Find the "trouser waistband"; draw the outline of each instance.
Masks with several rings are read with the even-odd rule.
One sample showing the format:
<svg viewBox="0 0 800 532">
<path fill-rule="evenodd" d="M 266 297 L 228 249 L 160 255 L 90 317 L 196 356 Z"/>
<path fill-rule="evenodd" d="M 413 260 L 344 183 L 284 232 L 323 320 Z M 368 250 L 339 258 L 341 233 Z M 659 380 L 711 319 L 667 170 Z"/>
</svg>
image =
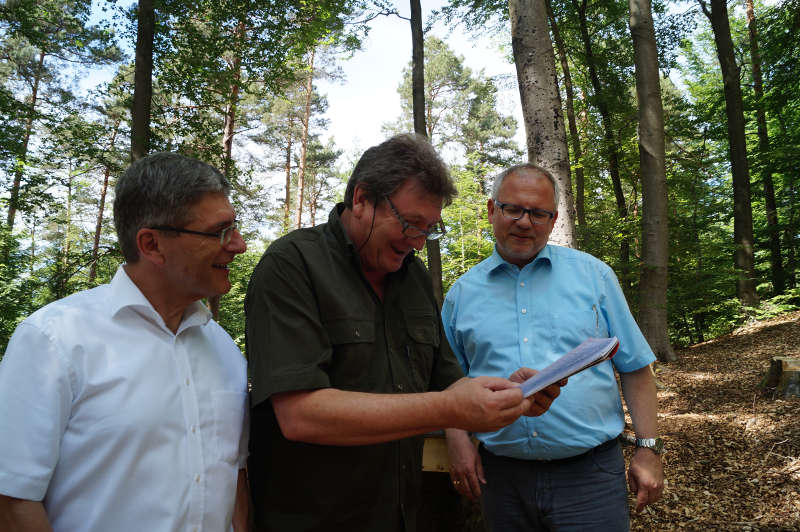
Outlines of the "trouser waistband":
<svg viewBox="0 0 800 532">
<path fill-rule="evenodd" d="M 490 451 L 483 445 L 480 446 L 480 451 L 487 453 L 495 457 L 508 460 L 517 460 L 529 463 L 536 463 L 544 465 L 552 465 L 563 464 L 577 461 L 595 452 L 603 452 L 611 449 L 620 444 L 618 438 L 612 438 L 612 439 L 584 452 L 574 456 L 549 460 L 521 459 L 498 455 Z"/>
</svg>

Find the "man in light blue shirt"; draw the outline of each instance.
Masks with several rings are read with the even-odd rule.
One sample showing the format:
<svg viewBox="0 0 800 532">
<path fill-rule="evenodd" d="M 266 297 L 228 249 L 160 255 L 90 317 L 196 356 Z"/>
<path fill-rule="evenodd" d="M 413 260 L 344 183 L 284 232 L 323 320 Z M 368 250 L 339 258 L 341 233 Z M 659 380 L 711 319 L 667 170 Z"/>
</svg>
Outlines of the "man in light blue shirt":
<svg viewBox="0 0 800 532">
<path fill-rule="evenodd" d="M 617 438 L 624 428 L 624 416 L 614 372 L 618 371 L 639 447 L 630 462 L 628 477 L 639 510 L 659 499 L 663 486 L 661 442 L 657 437 L 657 399 L 654 379 L 649 365 L 655 358 L 630 312 L 614 272 L 605 263 L 583 252 L 546 244 L 558 215 L 557 184 L 550 173 L 533 163 L 512 167 L 497 176 L 487 210 L 497 243 L 494 253 L 458 280 L 447 294 L 442 313 L 446 336 L 467 375 L 505 376 L 516 368 L 545 367 L 589 337 L 619 337 L 619 349 L 613 359 L 573 376 L 546 414 L 535 418 L 524 417 L 499 431 L 475 434 L 481 443 L 479 452 L 472 446 L 467 433 L 453 428 L 447 431 L 454 488 L 469 498 L 481 497 L 486 518 L 495 531 L 532 530 L 629 530 L 629 517 L 624 462 Z M 519 369 L 511 377 L 519 383 L 530 374 L 529 370 Z"/>
</svg>

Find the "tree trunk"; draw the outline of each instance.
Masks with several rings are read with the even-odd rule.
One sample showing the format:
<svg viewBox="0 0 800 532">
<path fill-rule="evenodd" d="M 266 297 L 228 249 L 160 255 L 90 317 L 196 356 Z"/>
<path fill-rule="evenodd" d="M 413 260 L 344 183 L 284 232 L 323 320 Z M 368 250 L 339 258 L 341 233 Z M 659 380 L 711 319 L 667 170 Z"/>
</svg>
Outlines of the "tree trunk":
<svg viewBox="0 0 800 532">
<path fill-rule="evenodd" d="M 639 149 L 642 186 L 642 266 L 640 284 L 639 326 L 659 361 L 669 362 L 677 360 L 669 340 L 667 320 L 668 246 L 668 220 L 663 111 L 657 50 L 650 0 L 629 0 L 630 18 L 629 24 L 634 46 L 634 56 L 639 114 Z"/>
<path fill-rule="evenodd" d="M 308 64 L 309 67 L 308 78 L 306 82 L 306 97 L 304 114 L 303 129 L 301 140 L 301 150 L 298 175 L 297 198 L 296 227 L 299 229 L 302 225 L 302 215 L 303 205 L 304 183 L 308 139 L 311 111 L 311 102 L 313 87 L 314 61 L 315 53 L 315 49 L 312 47 Z"/>
<path fill-rule="evenodd" d="M 103 224 L 104 209 L 111 169 L 107 163 L 104 170 L 104 178 L 99 201 L 98 213 L 97 217 L 92 252 L 92 259 L 89 274 L 89 283 L 92 284 L 96 277 L 96 269 L 99 250 L 99 245 Z M 113 151 L 117 134 L 120 126 L 120 120 L 116 120 L 111 135 L 108 152 Z"/>
<path fill-rule="evenodd" d="M 582 150 L 576 123 L 574 104 L 574 92 L 565 45 L 561 38 L 560 31 L 551 6 L 551 1 L 547 0 L 546 5 L 551 29 L 564 76 L 564 86 L 567 98 L 566 105 L 569 129 L 574 158 L 573 163 L 575 167 L 575 198 L 576 218 L 577 226 L 586 227 L 585 208 L 584 172 Z"/>
<path fill-rule="evenodd" d="M 137 39 L 135 57 L 134 91 L 132 111 L 131 134 L 131 159 L 134 161 L 145 157 L 149 151 L 150 137 L 150 123 L 152 91 L 153 46 L 155 19 L 155 14 L 152 0 L 139 0 L 138 9 Z"/>
<path fill-rule="evenodd" d="M 578 13 L 581 36 L 586 56 L 586 61 L 594 94 L 594 103 L 601 115 L 608 166 L 617 205 L 618 215 L 622 223 L 626 222 L 628 217 L 628 211 L 620 180 L 618 152 L 609 109 L 605 100 L 606 96 L 598 76 L 592 45 L 588 30 L 586 16 L 587 0 L 581 0 L 580 5 L 577 0 L 573 0 L 573 5 Z M 630 290 L 631 285 L 630 274 L 630 237 L 625 229 L 620 246 L 620 281 L 627 294 Z"/>
<path fill-rule="evenodd" d="M 285 151 L 285 187 L 284 210 L 284 215 L 283 226 L 284 232 L 288 232 L 290 227 L 291 184 L 291 159 L 293 139 L 292 134 L 293 118 L 290 111 L 287 120 L 288 122 L 288 136 Z"/>
<path fill-rule="evenodd" d="M 20 155 L 20 159 L 16 165 L 12 187 L 10 192 L 9 205 L 7 215 L 7 225 L 10 236 L 14 224 L 16 212 L 18 208 L 19 196 L 24 168 L 27 157 L 27 152 L 32 131 L 38 97 L 39 86 L 43 72 L 46 54 L 43 50 L 40 53 L 31 94 L 31 102 L 29 107 L 25 125 L 25 131 Z"/>
<path fill-rule="evenodd" d="M 780 233 L 770 157 L 770 144 L 763 101 L 763 84 L 761 70 L 761 61 L 758 43 L 756 23 L 752 0 L 745 0 L 749 34 L 752 69 L 756 106 L 757 129 L 765 199 L 767 226 L 770 249 L 770 255 L 771 275 L 773 288 L 772 293 L 776 295 L 785 292 L 785 274 L 782 262 L 782 257 L 780 241 Z"/>
<path fill-rule="evenodd" d="M 738 271 L 737 286 L 737 295 L 743 305 L 752 307 L 758 304 L 755 279 L 750 181 L 746 147 L 742 94 L 739 80 L 740 68 L 736 63 L 734 46 L 731 37 L 726 0 L 711 0 L 711 10 L 710 14 L 704 0 L 699 0 L 704 12 L 711 22 L 722 74 L 728 124 L 728 138 L 733 182 L 734 218 L 735 266 Z"/>
<path fill-rule="evenodd" d="M 509 13 L 511 24 L 512 46 L 518 81 L 526 132 L 526 140 L 529 160 L 549 170 L 558 181 L 560 195 L 558 209 L 559 216 L 550 238 L 553 243 L 575 248 L 575 225 L 572 189 L 569 168 L 569 157 L 561 103 L 557 84 L 553 46 L 549 35 L 546 18 L 540 16 L 546 12 L 545 0 L 509 0 Z"/>
<path fill-rule="evenodd" d="M 223 173 L 229 180 L 232 166 L 232 147 L 235 134 L 235 121 L 241 82 L 241 55 L 238 51 L 230 65 L 230 69 L 232 73 L 233 83 L 231 87 L 230 96 L 226 109 L 223 126 L 223 136 L 222 140 L 223 154 Z M 245 27 L 242 21 L 237 26 L 235 32 L 235 37 L 237 41 L 243 40 L 245 33 Z"/>
<path fill-rule="evenodd" d="M 425 110 L 424 63 L 424 37 L 422 27 L 422 16 L 420 0 L 410 0 L 410 22 L 412 37 L 412 102 L 415 132 L 421 136 L 429 137 L 426 125 Z M 443 301 L 442 269 L 440 244 L 438 240 L 426 240 L 426 247 L 429 272 L 431 277 L 433 293 L 440 309 Z"/>
</svg>

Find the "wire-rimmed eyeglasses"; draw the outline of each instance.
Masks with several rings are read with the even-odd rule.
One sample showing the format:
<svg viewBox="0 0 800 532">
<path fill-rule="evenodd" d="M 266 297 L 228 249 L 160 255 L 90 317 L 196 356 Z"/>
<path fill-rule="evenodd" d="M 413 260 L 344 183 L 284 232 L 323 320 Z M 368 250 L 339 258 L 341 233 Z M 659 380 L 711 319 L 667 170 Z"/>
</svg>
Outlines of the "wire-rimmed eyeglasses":
<svg viewBox="0 0 800 532">
<path fill-rule="evenodd" d="M 507 218 L 515 221 L 520 219 L 523 215 L 527 213 L 532 223 L 539 225 L 547 224 L 554 216 L 554 212 L 538 208 L 525 208 L 518 205 L 508 203 L 504 203 L 494 200 L 494 204 L 501 209 L 502 214 Z"/>
<path fill-rule="evenodd" d="M 447 232 L 442 220 L 432 225 L 427 231 L 408 223 L 399 213 L 388 196 L 384 196 L 395 216 L 401 224 L 402 228 L 402 233 L 407 237 L 413 239 L 423 236 L 428 240 L 436 240 L 442 237 Z"/>
<path fill-rule="evenodd" d="M 192 234 L 210 237 L 220 238 L 220 246 L 225 246 L 231 242 L 234 231 L 239 230 L 240 226 L 240 222 L 238 220 L 234 220 L 232 224 L 215 233 L 209 232 L 205 232 L 169 226 L 153 226 L 151 229 L 162 231 L 170 231 L 180 233 Z"/>
</svg>

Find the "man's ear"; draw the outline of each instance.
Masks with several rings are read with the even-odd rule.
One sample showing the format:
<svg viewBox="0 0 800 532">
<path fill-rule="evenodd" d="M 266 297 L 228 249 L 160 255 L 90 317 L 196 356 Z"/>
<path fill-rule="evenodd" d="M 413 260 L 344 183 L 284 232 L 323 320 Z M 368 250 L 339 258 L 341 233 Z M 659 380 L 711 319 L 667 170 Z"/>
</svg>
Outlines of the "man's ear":
<svg viewBox="0 0 800 532">
<path fill-rule="evenodd" d="M 369 197 L 369 194 L 365 186 L 361 184 L 357 184 L 354 189 L 353 194 L 353 204 L 352 211 L 355 218 L 361 218 L 368 212 L 371 217 L 371 211 L 373 204 Z"/>
<path fill-rule="evenodd" d="M 487 202 L 487 216 L 489 223 L 490 221 L 491 224 L 495 206 L 494 202 L 492 199 L 488 199 Z"/>
<path fill-rule="evenodd" d="M 156 230 L 148 228 L 142 228 L 137 232 L 136 239 L 140 260 L 145 260 L 155 265 L 160 266 L 167 261 L 160 247 L 162 235 Z"/>
</svg>

